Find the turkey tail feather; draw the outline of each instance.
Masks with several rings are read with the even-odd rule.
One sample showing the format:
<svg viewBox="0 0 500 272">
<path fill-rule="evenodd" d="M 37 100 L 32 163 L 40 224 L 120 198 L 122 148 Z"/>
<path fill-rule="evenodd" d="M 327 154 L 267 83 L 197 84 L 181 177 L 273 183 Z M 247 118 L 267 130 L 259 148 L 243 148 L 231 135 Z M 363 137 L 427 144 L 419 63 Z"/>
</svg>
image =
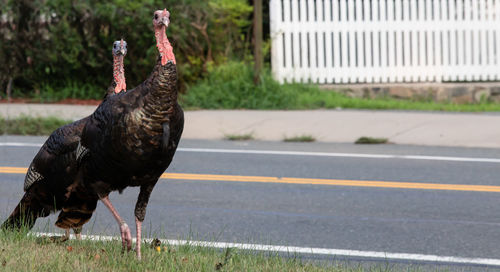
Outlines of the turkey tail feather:
<svg viewBox="0 0 500 272">
<path fill-rule="evenodd" d="M 24 229 L 28 230 L 32 229 L 38 217 L 45 217 L 49 215 L 51 211 L 55 209 L 55 201 L 49 197 L 43 197 L 47 195 L 43 193 L 43 187 L 39 187 L 35 195 L 34 190 L 34 185 L 23 197 L 12 213 L 6 221 L 2 224 L 1 229 L 14 230 L 20 230 Z"/>
</svg>

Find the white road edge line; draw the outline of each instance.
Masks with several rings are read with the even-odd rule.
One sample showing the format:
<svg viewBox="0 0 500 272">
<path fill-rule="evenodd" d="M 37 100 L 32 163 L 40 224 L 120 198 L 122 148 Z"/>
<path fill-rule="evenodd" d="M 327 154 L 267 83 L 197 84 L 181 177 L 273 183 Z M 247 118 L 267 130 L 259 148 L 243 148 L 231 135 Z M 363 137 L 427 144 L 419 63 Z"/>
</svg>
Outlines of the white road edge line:
<svg viewBox="0 0 500 272">
<path fill-rule="evenodd" d="M 340 256 L 369 258 L 382 259 L 390 259 L 412 261 L 418 261 L 440 263 L 450 263 L 476 265 L 500 266 L 500 259 L 476 258 L 469 258 L 450 256 L 429 255 L 419 254 L 397 253 L 369 251 L 349 250 L 340 249 L 318 248 L 298 247 L 288 246 L 253 244 L 218 242 L 194 241 L 183 240 L 159 239 L 162 243 L 175 246 L 184 245 L 188 245 L 213 248 L 234 248 L 253 251 L 263 251 L 285 253 L 311 254 L 320 255 Z M 82 235 L 82 239 L 94 241 L 103 241 L 120 240 L 120 237 L 92 235 Z M 56 236 L 62 234 L 48 233 L 33 233 L 36 237 L 49 236 Z M 144 242 L 151 243 L 151 239 L 144 239 Z M 74 239 L 73 234 L 71 237 Z"/>
<path fill-rule="evenodd" d="M 293 151 L 282 151 L 260 150 L 230 149 L 217 149 L 195 148 L 178 148 L 178 151 L 183 152 L 206 153 L 244 154 L 265 155 L 303 156 L 324 157 L 360 158 L 377 159 L 392 159 L 415 160 L 445 161 L 462 162 L 493 163 L 500 163 L 500 159 L 492 158 L 483 158 L 461 157 L 437 156 L 409 155 L 372 154 L 346 153 L 309 152 Z M 0 143 L 0 146 L 13 147 L 41 147 L 43 144 L 29 143 L 5 142 L 7 143 Z"/>
<path fill-rule="evenodd" d="M 6 142 L 4 143 L 0 143 L 0 146 L 11 147 L 41 147 L 42 145 L 43 144 L 35 143 L 24 143 L 10 142 Z"/>
</svg>

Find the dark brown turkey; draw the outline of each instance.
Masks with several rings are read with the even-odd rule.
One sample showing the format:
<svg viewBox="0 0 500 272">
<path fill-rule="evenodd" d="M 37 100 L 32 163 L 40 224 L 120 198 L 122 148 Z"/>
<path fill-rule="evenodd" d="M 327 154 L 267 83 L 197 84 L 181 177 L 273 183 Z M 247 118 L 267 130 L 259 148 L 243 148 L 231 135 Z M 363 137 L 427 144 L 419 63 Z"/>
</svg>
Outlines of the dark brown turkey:
<svg viewBox="0 0 500 272">
<path fill-rule="evenodd" d="M 24 195 L 20 202 L 7 220 L 3 223 L 2 228 L 19 229 L 24 226 L 31 229 L 38 217 L 46 217 L 52 212 L 60 210 L 68 199 L 70 187 L 74 182 L 78 168 L 77 161 L 77 149 L 83 129 L 90 116 L 57 129 L 48 138 L 31 163 L 24 181 Z M 106 93 L 106 97 L 110 97 L 116 93 L 126 91 L 126 86 L 123 63 L 124 57 L 127 52 L 127 45 L 124 40 L 113 42 L 113 79 Z M 70 219 L 78 223 L 66 228 L 66 238 L 69 238 L 69 228 L 73 228 L 78 239 L 80 238 L 81 226 L 90 219 L 93 213 L 79 212 L 72 215 Z"/>
<path fill-rule="evenodd" d="M 135 214 L 137 231 L 136 250 L 137 257 L 141 259 L 141 229 L 150 195 L 158 180 L 171 163 L 179 142 L 184 127 L 184 117 L 182 109 L 177 101 L 178 92 L 176 63 L 172 48 L 166 36 L 166 28 L 169 23 L 169 14 L 166 9 L 154 12 L 153 24 L 158 48 L 160 55 L 151 75 L 140 85 L 129 91 L 110 97 L 99 106 L 86 123 L 82 133 L 79 159 L 80 165 L 76 180 L 72 187 L 69 199 L 65 203 L 56 225 L 63 228 L 76 227 L 73 221 L 65 220 L 65 213 L 69 214 L 93 210 L 100 199 L 119 223 L 123 247 L 131 250 L 132 240 L 129 227 L 119 215 L 109 200 L 108 195 L 114 191 L 122 191 L 129 186 L 140 186 L 140 191 L 135 209 Z"/>
</svg>

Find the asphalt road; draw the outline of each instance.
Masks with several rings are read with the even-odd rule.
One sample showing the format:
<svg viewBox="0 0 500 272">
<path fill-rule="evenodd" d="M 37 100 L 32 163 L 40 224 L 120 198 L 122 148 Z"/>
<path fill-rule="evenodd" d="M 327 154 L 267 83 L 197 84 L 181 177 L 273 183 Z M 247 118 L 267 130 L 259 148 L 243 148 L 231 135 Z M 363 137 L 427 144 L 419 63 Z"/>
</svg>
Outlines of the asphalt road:
<svg viewBox="0 0 500 272">
<path fill-rule="evenodd" d="M 240 142 L 184 140 L 167 173 L 200 174 L 199 179 L 162 179 L 155 188 L 150 201 L 145 222 L 146 236 L 174 239 L 187 239 L 338 249 L 500 259 L 500 192 L 464 190 L 429 190 L 419 188 L 425 184 L 468 185 L 483 185 L 500 186 L 500 149 L 445 148 L 389 145 L 379 146 L 359 146 L 347 144 L 312 143 Z M 0 137 L 0 167 L 27 167 L 40 147 L 1 145 L 7 143 L 43 143 L 44 137 L 5 137 Z M 4 219 L 21 198 L 24 174 L 8 174 L 0 172 L 0 218 Z M 118 227 L 108 211 L 100 203 L 95 215 L 85 230 L 94 234 L 118 235 Z M 134 224 L 133 212 L 138 190 L 132 187 L 120 195 L 114 192 L 110 199 L 130 226 Z M 376 183 L 372 186 L 343 186 L 314 184 L 314 179 L 417 183 L 417 189 L 377 186 L 383 183 Z M 248 177 L 303 178 L 305 184 L 284 183 L 285 179 L 275 182 L 247 182 L 229 181 L 226 175 Z M 38 221 L 35 230 L 54 231 L 55 215 Z M 486 267 L 453 265 L 461 269 L 483 271 Z M 331 156 L 316 156 L 308 152 L 335 153 Z M 474 161 L 474 158 L 498 159 L 487 161 Z M 404 155 L 419 155 L 418 160 Z M 380 155 L 398 155 L 381 159 Z M 297 151 L 293 155 L 281 151 Z M 210 175 L 225 175 L 219 179 Z M 361 258 L 351 257 L 358 262 Z M 226 150 L 239 150 L 232 153 Z"/>
</svg>

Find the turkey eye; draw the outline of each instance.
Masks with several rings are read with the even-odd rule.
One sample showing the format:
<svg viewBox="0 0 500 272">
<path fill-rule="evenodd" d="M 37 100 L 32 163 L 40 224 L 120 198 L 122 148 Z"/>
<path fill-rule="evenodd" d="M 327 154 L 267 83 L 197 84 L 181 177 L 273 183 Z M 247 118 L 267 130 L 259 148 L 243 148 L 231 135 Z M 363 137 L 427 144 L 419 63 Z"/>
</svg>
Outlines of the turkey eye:
<svg viewBox="0 0 500 272">
<path fill-rule="evenodd" d="M 115 50 L 116 48 L 116 43 L 114 46 Z"/>
<path fill-rule="evenodd" d="M 158 18 L 158 14 L 154 14 L 156 15 L 154 17 L 156 21 Z"/>
</svg>

